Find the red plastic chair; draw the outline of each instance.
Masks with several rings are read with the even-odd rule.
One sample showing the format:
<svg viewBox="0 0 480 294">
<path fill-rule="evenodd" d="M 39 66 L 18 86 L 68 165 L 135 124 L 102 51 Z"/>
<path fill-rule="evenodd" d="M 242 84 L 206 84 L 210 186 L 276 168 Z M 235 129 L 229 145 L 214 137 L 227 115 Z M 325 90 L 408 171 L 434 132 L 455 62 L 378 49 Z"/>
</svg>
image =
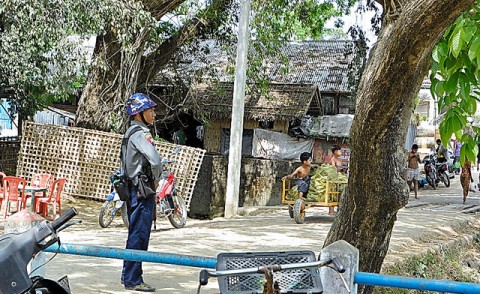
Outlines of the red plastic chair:
<svg viewBox="0 0 480 294">
<path fill-rule="evenodd" d="M 6 177 L 6 174 L 2 172 L 0 172 L 0 209 L 1 209 L 4 196 L 3 185 L 3 178 Z"/>
<path fill-rule="evenodd" d="M 51 174 L 47 173 L 38 173 L 40 174 L 36 174 L 32 177 L 31 186 L 34 187 L 49 188 L 51 185 L 53 178 Z M 39 193 L 41 195 L 38 197 L 40 197 L 44 196 L 42 192 L 37 192 L 34 197 L 37 197 Z M 29 197 L 33 197 L 32 196 L 31 192 L 26 195 L 27 201 Z"/>
<path fill-rule="evenodd" d="M 26 207 L 25 188 L 27 184 L 26 180 L 19 177 L 7 176 L 3 178 L 3 182 L 4 198 L 6 202 L 6 206 L 4 216 L 5 219 L 10 211 L 10 206 L 12 202 L 16 204 L 16 212 Z M 19 186 L 22 185 L 22 186 L 19 193 Z"/>
<path fill-rule="evenodd" d="M 65 178 L 61 178 L 56 180 L 51 184 L 50 193 L 48 197 L 35 198 L 35 211 L 39 213 L 45 218 L 48 214 L 48 204 L 52 204 L 53 208 L 53 215 L 56 216 L 56 208 L 58 204 L 58 209 L 60 215 L 61 213 L 61 196 L 66 180 Z"/>
<path fill-rule="evenodd" d="M 45 188 L 50 186 L 53 179 L 51 174 L 47 173 L 38 173 L 40 174 L 35 174 L 32 178 L 32 183 L 31 181 L 32 186 Z"/>
</svg>

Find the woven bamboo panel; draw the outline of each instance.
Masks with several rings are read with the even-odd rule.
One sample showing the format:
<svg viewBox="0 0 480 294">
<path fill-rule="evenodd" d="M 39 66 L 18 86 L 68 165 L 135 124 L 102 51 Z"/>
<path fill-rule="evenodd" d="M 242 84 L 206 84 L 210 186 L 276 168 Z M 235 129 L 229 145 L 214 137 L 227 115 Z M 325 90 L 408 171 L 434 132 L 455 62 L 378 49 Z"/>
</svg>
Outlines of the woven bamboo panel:
<svg viewBox="0 0 480 294">
<path fill-rule="evenodd" d="M 120 167 L 119 155 L 122 135 L 80 128 L 27 122 L 22 139 L 18 160 L 17 175 L 31 181 L 34 174 L 45 172 L 52 174 L 55 179 L 66 177 L 67 181 L 63 192 L 71 196 L 103 200 L 110 193 L 110 186 L 109 177 L 112 172 Z M 191 199 L 205 151 L 206 150 L 163 142 L 156 142 L 157 149 L 162 157 L 166 157 L 174 161 L 170 166 L 176 177 L 177 191 L 183 197 L 189 209 Z M 172 154 L 176 147 L 180 147 L 180 152 Z"/>
</svg>

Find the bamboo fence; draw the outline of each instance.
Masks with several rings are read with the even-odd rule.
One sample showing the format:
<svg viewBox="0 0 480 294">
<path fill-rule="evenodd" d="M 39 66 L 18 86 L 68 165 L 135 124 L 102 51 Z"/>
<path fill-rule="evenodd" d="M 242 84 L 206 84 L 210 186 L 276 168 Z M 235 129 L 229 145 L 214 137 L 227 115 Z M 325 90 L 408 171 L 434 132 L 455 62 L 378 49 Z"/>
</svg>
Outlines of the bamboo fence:
<svg viewBox="0 0 480 294">
<path fill-rule="evenodd" d="M 71 196 L 100 200 L 104 200 L 110 192 L 110 185 L 109 176 L 121 166 L 119 157 L 122 135 L 81 128 L 27 122 L 22 137 L 20 151 L 18 157 L 17 175 L 31 181 L 34 174 L 46 172 L 52 174 L 56 178 L 66 178 L 67 182 L 64 189 L 64 193 Z M 205 151 L 202 149 L 156 141 L 156 147 L 161 157 L 166 157 L 174 161 L 169 166 L 171 171 L 176 175 L 176 181 L 177 193 L 182 196 L 189 208 L 193 192 Z M 180 152 L 173 154 L 173 150 L 180 146 Z"/>
</svg>

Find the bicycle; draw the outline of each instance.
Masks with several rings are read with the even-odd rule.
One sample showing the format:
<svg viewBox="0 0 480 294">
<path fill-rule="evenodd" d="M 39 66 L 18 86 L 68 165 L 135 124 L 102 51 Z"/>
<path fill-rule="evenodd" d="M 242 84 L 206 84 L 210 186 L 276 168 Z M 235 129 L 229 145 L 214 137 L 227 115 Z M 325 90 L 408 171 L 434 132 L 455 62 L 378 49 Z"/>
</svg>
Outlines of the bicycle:
<svg viewBox="0 0 480 294">
<path fill-rule="evenodd" d="M 346 289 L 350 294 L 350 290 L 345 279 L 342 274 L 345 272 L 345 268 L 337 257 L 330 259 L 321 261 L 310 261 L 316 257 L 312 251 L 292 251 L 288 252 L 273 252 L 241 253 L 219 254 L 217 258 L 217 266 L 216 270 L 209 270 L 205 269 L 201 270 L 199 277 L 199 286 L 196 294 L 200 294 L 201 286 L 207 285 L 209 277 L 217 277 L 221 294 L 245 293 L 254 294 L 307 293 L 322 293 L 323 289 L 321 284 L 319 268 L 326 266 L 336 271 L 339 275 Z M 288 263 L 293 260 L 298 262 Z M 255 265 L 252 267 L 243 267 L 248 266 Z"/>
</svg>

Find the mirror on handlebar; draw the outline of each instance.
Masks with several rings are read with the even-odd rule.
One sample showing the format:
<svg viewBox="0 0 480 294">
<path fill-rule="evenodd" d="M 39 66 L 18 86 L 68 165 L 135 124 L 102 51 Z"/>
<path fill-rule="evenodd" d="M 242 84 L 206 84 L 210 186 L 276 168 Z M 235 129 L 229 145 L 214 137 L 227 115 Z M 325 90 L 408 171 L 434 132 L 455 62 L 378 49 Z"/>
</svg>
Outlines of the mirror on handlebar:
<svg viewBox="0 0 480 294">
<path fill-rule="evenodd" d="M 182 147 L 178 146 L 177 146 L 173 149 L 172 154 L 178 154 L 182 149 Z"/>
</svg>

